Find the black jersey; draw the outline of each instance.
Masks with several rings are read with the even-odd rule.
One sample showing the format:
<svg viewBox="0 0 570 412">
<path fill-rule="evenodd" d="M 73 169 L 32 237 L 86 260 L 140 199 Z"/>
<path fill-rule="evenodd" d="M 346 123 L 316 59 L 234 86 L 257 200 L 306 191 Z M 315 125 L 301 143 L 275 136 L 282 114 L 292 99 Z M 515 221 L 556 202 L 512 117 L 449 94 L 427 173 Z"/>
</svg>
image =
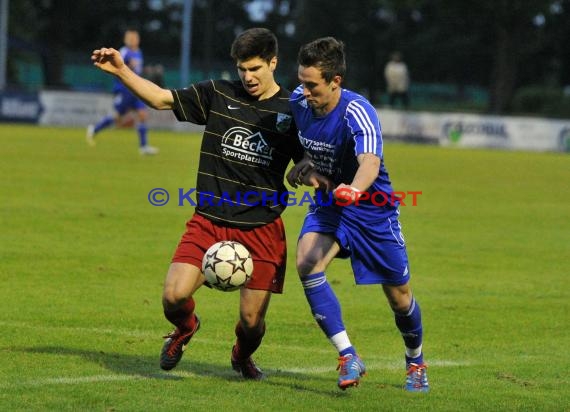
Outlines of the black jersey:
<svg viewBox="0 0 570 412">
<path fill-rule="evenodd" d="M 196 212 L 216 222 L 231 226 L 245 228 L 259 226 L 271 222 L 284 211 L 287 200 L 287 195 L 283 180 L 286 169 L 291 159 L 298 162 L 303 156 L 303 149 L 298 139 L 289 104 L 289 92 L 281 88 L 278 93 L 269 99 L 257 100 L 246 92 L 240 81 L 209 80 L 192 85 L 188 88 L 172 90 L 174 101 L 173 111 L 178 121 L 186 121 L 205 126 L 201 147 L 196 189 Z"/>
</svg>

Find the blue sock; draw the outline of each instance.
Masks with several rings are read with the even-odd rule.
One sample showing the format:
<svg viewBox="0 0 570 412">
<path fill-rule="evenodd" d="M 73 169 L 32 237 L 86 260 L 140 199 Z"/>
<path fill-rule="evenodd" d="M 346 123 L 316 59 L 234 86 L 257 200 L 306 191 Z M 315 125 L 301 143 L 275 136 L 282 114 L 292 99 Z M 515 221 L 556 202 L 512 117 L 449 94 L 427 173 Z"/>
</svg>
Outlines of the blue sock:
<svg viewBox="0 0 570 412">
<path fill-rule="evenodd" d="M 339 353 L 340 356 L 344 356 L 348 354 L 356 355 L 356 351 L 354 347 L 352 345 L 343 350 L 340 350 Z"/>
<path fill-rule="evenodd" d="M 322 330 L 337 349 L 342 357 L 349 353 L 355 355 L 356 351 L 350 343 L 343 323 L 340 304 L 334 292 L 327 281 L 324 271 L 306 276 L 302 279 L 302 283 L 307 300 L 311 308 L 312 313 L 318 324 Z"/>
<path fill-rule="evenodd" d="M 137 127 L 137 131 L 139 136 L 139 143 L 140 147 L 143 147 L 147 145 L 147 128 L 146 123 L 142 122 L 140 123 L 139 123 Z"/>
<path fill-rule="evenodd" d="M 419 364 L 423 363 L 422 343 L 423 333 L 420 307 L 416 300 L 413 297 L 410 307 L 406 313 L 395 313 L 395 322 L 402 335 L 406 349 L 406 363 L 411 363 L 411 362 Z"/>
<path fill-rule="evenodd" d="M 114 123 L 114 119 L 112 116 L 108 115 L 103 118 L 95 125 L 94 129 L 94 133 L 96 134 L 102 130 L 110 126 Z"/>
</svg>

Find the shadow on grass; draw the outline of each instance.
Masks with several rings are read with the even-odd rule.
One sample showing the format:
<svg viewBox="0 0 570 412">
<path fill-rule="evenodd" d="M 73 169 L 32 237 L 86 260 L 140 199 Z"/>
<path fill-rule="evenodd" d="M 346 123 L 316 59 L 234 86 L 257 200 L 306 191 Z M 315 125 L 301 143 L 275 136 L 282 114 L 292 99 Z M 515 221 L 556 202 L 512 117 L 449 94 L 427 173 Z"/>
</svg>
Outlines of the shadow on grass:
<svg viewBox="0 0 570 412">
<path fill-rule="evenodd" d="M 44 354 L 60 356 L 81 357 L 119 375 L 129 375 L 149 379 L 176 380 L 181 381 L 192 377 L 191 375 L 217 378 L 235 382 L 244 380 L 231 369 L 229 362 L 227 366 L 187 359 L 171 372 L 159 370 L 158 356 L 150 356 L 132 355 L 100 351 L 93 351 L 55 346 L 40 346 L 34 347 L 15 349 L 23 352 L 37 354 Z M 330 379 L 303 373 L 263 368 L 267 378 L 261 383 L 283 387 L 288 387 L 297 391 L 304 391 L 334 397 L 346 396 L 350 391 L 341 391 L 336 388 L 335 381 Z M 325 381 L 331 386 L 331 390 L 323 390 L 315 387 L 315 381 Z"/>
</svg>

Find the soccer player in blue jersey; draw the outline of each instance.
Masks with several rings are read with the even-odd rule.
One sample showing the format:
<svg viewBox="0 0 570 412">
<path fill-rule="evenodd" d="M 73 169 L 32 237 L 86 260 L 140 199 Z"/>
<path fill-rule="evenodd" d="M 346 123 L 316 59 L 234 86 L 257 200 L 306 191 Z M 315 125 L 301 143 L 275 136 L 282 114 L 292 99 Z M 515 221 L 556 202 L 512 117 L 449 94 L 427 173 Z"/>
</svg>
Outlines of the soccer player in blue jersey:
<svg viewBox="0 0 570 412">
<path fill-rule="evenodd" d="M 137 131 L 139 139 L 139 150 L 142 155 L 153 155 L 158 153 L 158 148 L 148 145 L 148 139 L 147 134 L 148 130 L 147 123 L 148 114 L 146 106 L 143 101 L 129 91 L 127 87 L 117 79 L 115 79 L 113 89 L 115 114 L 103 117 L 97 124 L 88 126 L 86 136 L 87 142 L 91 145 L 95 145 L 95 135 L 101 131 L 113 125 L 122 125 L 127 115 L 132 111 L 136 112 L 137 120 Z M 124 62 L 138 75 L 143 74 L 143 53 L 139 46 L 140 42 L 139 32 L 133 29 L 128 29 L 124 35 L 124 45 L 119 51 Z"/>
<path fill-rule="evenodd" d="M 299 131 L 299 138 L 310 158 L 312 170 L 307 173 L 307 162 L 298 163 L 287 175 L 288 182 L 295 186 L 300 183 L 311 184 L 313 171 L 329 179 L 322 184 L 332 184 L 336 201 L 329 205 L 317 204 L 309 208 L 299 237 L 297 253 L 297 269 L 312 312 L 320 327 L 339 353 L 339 372 L 338 386 L 342 389 L 357 385 L 367 370 L 347 334 L 341 314 L 340 304 L 325 275 L 326 268 L 335 257 L 350 258 L 357 285 L 380 284 L 394 313 L 396 325 L 404 339 L 407 374 L 405 388 L 410 391 L 424 392 L 429 389 L 422 349 L 422 325 L 420 307 L 412 294 L 409 282 L 410 276 L 406 248 L 399 221 L 398 201 L 383 202 L 377 193 L 392 194 L 393 189 L 384 163 L 382 133 L 376 110 L 364 97 L 341 87 L 346 68 L 344 44 L 331 37 L 316 40 L 301 47 L 298 56 L 298 77 L 301 83 L 291 96 L 292 112 Z"/>
</svg>

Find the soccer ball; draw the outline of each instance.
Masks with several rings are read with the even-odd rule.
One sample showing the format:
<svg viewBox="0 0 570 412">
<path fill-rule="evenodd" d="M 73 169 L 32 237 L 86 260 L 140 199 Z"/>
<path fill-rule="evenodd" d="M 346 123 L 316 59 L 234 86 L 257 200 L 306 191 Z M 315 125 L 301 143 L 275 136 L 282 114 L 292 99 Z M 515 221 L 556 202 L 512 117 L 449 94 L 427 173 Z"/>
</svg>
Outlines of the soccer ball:
<svg viewBox="0 0 570 412">
<path fill-rule="evenodd" d="M 253 262 L 249 251 L 240 243 L 233 241 L 221 241 L 211 246 L 206 252 L 203 258 L 202 265 L 202 269 L 207 281 L 213 288 L 224 291 L 233 291 L 238 289 L 245 285 L 251 277 L 253 270 Z"/>
</svg>

